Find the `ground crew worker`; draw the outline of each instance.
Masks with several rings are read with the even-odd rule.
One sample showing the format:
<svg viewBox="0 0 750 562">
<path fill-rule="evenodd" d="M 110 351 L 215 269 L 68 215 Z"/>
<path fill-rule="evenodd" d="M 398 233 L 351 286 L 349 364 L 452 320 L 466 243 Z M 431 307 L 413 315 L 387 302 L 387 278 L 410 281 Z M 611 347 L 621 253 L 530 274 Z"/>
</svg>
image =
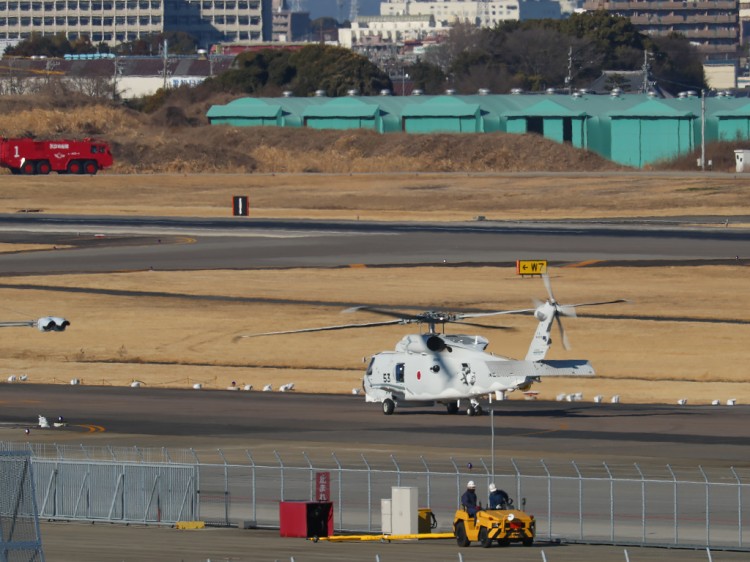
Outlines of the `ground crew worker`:
<svg viewBox="0 0 750 562">
<path fill-rule="evenodd" d="M 475 484 L 473 481 L 469 481 L 467 485 L 467 489 L 463 494 L 461 498 L 461 503 L 462 505 L 469 515 L 474 516 L 477 514 L 476 513 L 480 508 L 477 503 L 477 496 L 475 490 Z"/>
<path fill-rule="evenodd" d="M 497 489 L 494 483 L 489 484 L 489 509 L 506 509 L 511 502 L 509 496 L 505 491 L 501 489 Z"/>
</svg>

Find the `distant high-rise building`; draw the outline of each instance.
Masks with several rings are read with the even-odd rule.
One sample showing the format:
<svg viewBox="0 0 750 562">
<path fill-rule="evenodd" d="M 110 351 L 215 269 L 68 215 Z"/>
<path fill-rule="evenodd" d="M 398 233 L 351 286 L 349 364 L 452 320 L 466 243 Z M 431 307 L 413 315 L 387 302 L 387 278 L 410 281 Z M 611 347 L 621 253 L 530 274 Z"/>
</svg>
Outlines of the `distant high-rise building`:
<svg viewBox="0 0 750 562">
<path fill-rule="evenodd" d="M 667 36 L 675 32 L 684 36 L 695 46 L 706 59 L 728 59 L 737 57 L 740 37 L 739 30 L 739 0 L 701 0 L 679 1 L 645 0 L 638 1 L 628 0 L 585 0 L 583 8 L 590 11 L 603 10 L 628 18 L 643 33 L 656 36 Z"/>
<path fill-rule="evenodd" d="M 380 8 L 381 15 L 432 15 L 436 21 L 451 24 L 458 22 L 472 24 L 484 27 L 493 27 L 501 21 L 535 19 L 556 19 L 561 17 L 561 7 L 559 2 L 555 0 L 382 0 Z"/>
<path fill-rule="evenodd" d="M 230 41 L 262 41 L 271 39 L 271 0 L 65 0 L 25 2 L 0 0 L 0 40 L 22 40 L 30 37 L 33 32 L 49 36 L 63 33 L 70 41 L 86 35 L 94 44 L 105 43 L 112 45 L 136 40 L 166 31 L 180 31 L 188 33 L 197 39 L 200 46 L 207 47 L 214 43 Z"/>
</svg>

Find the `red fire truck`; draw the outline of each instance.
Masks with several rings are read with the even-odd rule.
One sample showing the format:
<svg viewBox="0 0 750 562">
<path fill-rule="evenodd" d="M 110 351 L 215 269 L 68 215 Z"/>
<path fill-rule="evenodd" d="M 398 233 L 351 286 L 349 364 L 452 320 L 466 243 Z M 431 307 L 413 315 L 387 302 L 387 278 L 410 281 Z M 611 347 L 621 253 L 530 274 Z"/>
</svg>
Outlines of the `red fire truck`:
<svg viewBox="0 0 750 562">
<path fill-rule="evenodd" d="M 45 175 L 55 171 L 60 174 L 87 174 L 94 175 L 100 170 L 112 165 L 113 161 L 112 154 L 107 143 L 86 138 L 82 140 L 36 140 L 29 138 L 1 138 L 0 143 L 0 166 L 9 168 L 13 174 L 20 174 L 29 175 L 40 174 Z"/>
</svg>

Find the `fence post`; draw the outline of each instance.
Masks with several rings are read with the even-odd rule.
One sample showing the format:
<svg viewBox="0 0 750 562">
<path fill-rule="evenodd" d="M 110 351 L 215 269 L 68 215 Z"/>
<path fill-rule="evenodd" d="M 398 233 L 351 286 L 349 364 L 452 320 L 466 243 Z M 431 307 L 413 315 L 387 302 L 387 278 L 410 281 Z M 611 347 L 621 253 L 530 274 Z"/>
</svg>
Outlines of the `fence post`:
<svg viewBox="0 0 750 562">
<path fill-rule="evenodd" d="M 431 473 L 428 465 L 426 461 L 422 455 L 419 456 L 422 461 L 426 471 L 427 498 L 427 505 L 426 503 L 427 508 L 431 508 Z"/>
<path fill-rule="evenodd" d="M 552 500 L 551 479 L 551 475 L 544 461 L 544 459 L 540 459 L 540 463 L 541 463 L 547 475 L 547 492 L 548 496 L 547 505 L 548 527 L 548 539 L 551 540 L 552 538 Z"/>
<path fill-rule="evenodd" d="M 459 470 L 453 457 L 450 458 L 450 459 L 455 471 L 456 475 L 456 491 L 455 498 L 461 498 L 460 475 Z M 460 507 L 460 505 L 457 500 L 457 506 Z"/>
<path fill-rule="evenodd" d="M 363 453 L 361 453 L 362 459 L 367 469 L 368 489 L 368 532 L 372 532 L 372 473 L 371 468 L 365 457 Z"/>
<path fill-rule="evenodd" d="M 583 478 L 581 473 L 575 461 L 571 461 L 572 464 L 577 474 L 579 482 L 578 504 L 579 514 L 579 540 L 583 540 Z"/>
<path fill-rule="evenodd" d="M 668 463 L 667 468 L 672 476 L 673 482 L 673 504 L 674 526 L 674 544 L 678 544 L 678 484 L 676 476 L 670 465 Z"/>
<path fill-rule="evenodd" d="M 615 533 L 614 529 L 615 525 L 614 519 L 614 483 L 613 479 L 612 474 L 606 462 L 603 462 L 603 466 L 604 466 L 608 474 L 610 483 L 610 541 L 614 543 L 614 537 Z"/>
<path fill-rule="evenodd" d="M 521 484 L 521 473 L 514 459 L 512 457 L 510 461 L 516 473 L 516 497 L 520 502 L 522 497 Z"/>
<path fill-rule="evenodd" d="M 285 476 L 284 469 L 284 465 L 282 460 L 280 456 L 276 450 L 274 450 L 273 453 L 275 455 L 280 467 L 280 501 L 284 501 L 285 482 L 284 478 Z"/>
<path fill-rule="evenodd" d="M 229 483 L 228 468 L 228 464 L 222 450 L 220 449 L 216 449 L 221 457 L 224 464 L 224 502 L 225 520 L 224 522 L 225 526 L 229 526 Z"/>
<path fill-rule="evenodd" d="M 192 455 L 194 459 L 194 463 L 196 467 L 196 499 L 197 503 L 196 510 L 196 520 L 200 520 L 201 498 L 200 465 L 199 457 L 196 452 L 193 448 L 188 449 Z"/>
<path fill-rule="evenodd" d="M 252 501 L 252 519 L 257 525 L 257 509 L 256 486 L 256 465 L 253 459 L 249 450 L 246 450 L 246 454 L 251 464 L 251 479 Z"/>
<path fill-rule="evenodd" d="M 740 478 L 734 468 L 735 467 L 729 467 L 734 476 L 737 481 L 738 495 L 738 545 L 741 549 L 743 546 L 742 518 L 742 483 Z"/>
<path fill-rule="evenodd" d="M 710 546 L 710 483 L 708 478 L 706 474 L 701 465 L 699 465 L 699 469 L 701 473 L 704 478 L 706 484 L 705 495 L 705 506 L 706 514 L 705 518 L 706 530 L 706 543 L 707 547 Z"/>
<path fill-rule="evenodd" d="M 39 514 L 44 516 L 50 496 L 52 494 L 52 516 L 56 516 L 57 514 L 56 486 L 58 466 L 56 463 L 55 466 L 50 473 L 50 478 L 47 485 L 44 497 Z"/>
<path fill-rule="evenodd" d="M 393 454 L 391 454 L 390 457 L 392 461 L 396 468 L 397 474 L 397 486 L 399 486 L 400 488 L 401 482 L 401 473 L 400 468 Z"/>
<path fill-rule="evenodd" d="M 341 465 L 334 452 L 331 453 L 331 454 L 337 466 L 338 480 L 338 501 L 339 523 L 339 529 L 343 529 L 343 517 L 342 494 L 342 469 Z"/>
<path fill-rule="evenodd" d="M 487 477 L 487 481 L 484 486 L 484 493 L 488 499 L 487 505 L 489 505 L 489 493 L 488 488 L 489 482 L 494 482 L 494 468 L 488 468 L 483 458 L 480 456 L 480 461 L 485 471 Z"/>
<path fill-rule="evenodd" d="M 311 502 L 317 500 L 314 493 L 314 475 L 313 471 L 314 471 L 313 465 L 305 451 L 303 451 L 302 454 L 307 462 L 309 469 L 309 497 Z"/>
<path fill-rule="evenodd" d="M 634 465 L 641 478 L 641 494 L 642 508 L 641 512 L 642 520 L 642 545 L 645 545 L 646 541 L 646 503 L 645 482 L 645 478 L 637 462 Z"/>
</svg>

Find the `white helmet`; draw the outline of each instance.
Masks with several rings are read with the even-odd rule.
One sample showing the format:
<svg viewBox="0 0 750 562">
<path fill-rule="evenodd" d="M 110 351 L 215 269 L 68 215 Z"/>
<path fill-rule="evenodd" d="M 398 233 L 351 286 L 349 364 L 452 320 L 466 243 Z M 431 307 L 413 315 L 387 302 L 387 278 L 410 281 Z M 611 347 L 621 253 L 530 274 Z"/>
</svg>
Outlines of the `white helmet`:
<svg viewBox="0 0 750 562">
<path fill-rule="evenodd" d="M 469 481 L 467 485 L 467 488 L 471 489 L 475 489 L 475 485 L 474 481 Z"/>
<path fill-rule="evenodd" d="M 491 483 L 489 486 L 489 492 L 494 492 L 496 491 L 496 487 L 494 483 Z"/>
</svg>

